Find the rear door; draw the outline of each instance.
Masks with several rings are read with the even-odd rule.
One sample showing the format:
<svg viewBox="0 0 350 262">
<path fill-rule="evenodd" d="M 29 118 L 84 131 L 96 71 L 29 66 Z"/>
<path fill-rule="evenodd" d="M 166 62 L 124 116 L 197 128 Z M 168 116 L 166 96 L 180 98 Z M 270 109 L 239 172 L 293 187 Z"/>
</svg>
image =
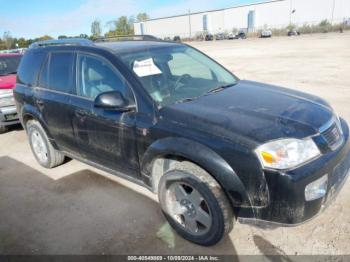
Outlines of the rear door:
<svg viewBox="0 0 350 262">
<path fill-rule="evenodd" d="M 127 173 L 136 176 L 138 173 L 138 161 L 135 134 L 135 118 L 136 112 L 122 112 L 114 110 L 108 110 L 94 107 L 94 101 L 97 95 L 104 92 L 115 90 L 120 92 L 129 99 L 135 100 L 131 89 L 125 80 L 116 68 L 107 60 L 100 56 L 83 53 L 78 53 L 77 58 L 77 83 L 76 96 L 72 97 L 71 103 L 74 110 L 73 129 L 79 145 L 81 155 L 86 159 L 109 168 Z"/>
<path fill-rule="evenodd" d="M 68 151 L 74 153 L 79 153 L 76 142 L 74 138 L 71 122 L 72 118 L 72 110 L 70 105 L 70 101 L 75 85 L 75 53 L 72 51 L 58 51 L 56 52 L 50 52 L 42 68 L 39 78 L 38 87 L 34 89 L 34 102 L 42 114 L 44 120 L 47 124 L 50 133 L 61 150 Z"/>
</svg>

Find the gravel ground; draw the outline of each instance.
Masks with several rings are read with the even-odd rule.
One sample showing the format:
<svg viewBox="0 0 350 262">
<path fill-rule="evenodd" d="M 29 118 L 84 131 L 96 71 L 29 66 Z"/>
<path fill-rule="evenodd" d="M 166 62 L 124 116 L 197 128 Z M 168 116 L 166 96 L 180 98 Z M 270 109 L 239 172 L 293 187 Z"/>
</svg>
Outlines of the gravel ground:
<svg viewBox="0 0 350 262">
<path fill-rule="evenodd" d="M 155 197 L 145 189 L 133 184 L 105 173 L 73 160 L 64 165 L 51 170 L 42 169 L 36 162 L 30 151 L 25 132 L 19 127 L 15 127 L 9 132 L 0 136 L 0 254 L 126 254 L 130 253 L 147 254 L 262 254 L 266 255 L 325 254 L 348 254 L 350 249 L 350 182 L 347 182 L 335 202 L 319 216 L 303 225 L 290 228 L 262 229 L 237 223 L 230 235 L 216 246 L 206 248 L 194 245 L 182 239 L 172 232 L 162 216 Z M 218 60 L 242 79 L 255 80 L 285 86 L 318 95 L 329 100 L 338 113 L 350 123 L 350 33 L 311 35 L 290 38 L 255 39 L 191 43 L 196 47 Z"/>
</svg>

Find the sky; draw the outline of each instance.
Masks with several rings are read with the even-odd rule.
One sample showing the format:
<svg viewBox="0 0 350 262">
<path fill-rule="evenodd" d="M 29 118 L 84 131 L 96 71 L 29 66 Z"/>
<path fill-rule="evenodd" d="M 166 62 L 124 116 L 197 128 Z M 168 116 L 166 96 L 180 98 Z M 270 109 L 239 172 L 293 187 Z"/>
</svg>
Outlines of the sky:
<svg viewBox="0 0 350 262">
<path fill-rule="evenodd" d="M 101 21 L 103 32 L 108 31 L 109 27 L 106 23 L 124 15 L 129 16 L 136 15 L 141 12 L 147 12 L 151 18 L 155 18 L 186 13 L 190 10 L 192 12 L 216 9 L 264 1 L 262 0 L 172 0 L 150 0 L 146 1 L 128 0 L 0 0 L 0 38 L 5 31 L 10 31 L 13 37 L 18 37 L 33 38 L 45 35 L 56 37 L 60 35 L 74 36 L 82 33 L 91 35 L 91 23 L 96 19 Z"/>
</svg>

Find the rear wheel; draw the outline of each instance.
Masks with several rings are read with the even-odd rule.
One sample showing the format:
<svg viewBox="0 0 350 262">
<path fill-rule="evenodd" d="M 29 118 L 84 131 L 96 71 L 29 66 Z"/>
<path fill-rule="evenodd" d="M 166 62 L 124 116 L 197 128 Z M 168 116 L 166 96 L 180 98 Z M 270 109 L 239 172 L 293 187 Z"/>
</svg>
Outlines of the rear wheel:
<svg viewBox="0 0 350 262">
<path fill-rule="evenodd" d="M 197 244 L 208 246 L 213 245 L 220 241 L 232 228 L 234 217 L 233 219 L 232 209 L 226 196 L 218 183 L 205 171 L 196 165 L 190 162 L 182 162 L 177 164 L 169 171 L 161 177 L 159 184 L 159 201 L 165 216 L 173 228 L 183 237 L 188 240 Z"/>
<path fill-rule="evenodd" d="M 34 155 L 39 164 L 46 168 L 52 168 L 57 166 L 63 163 L 65 158 L 63 154 L 52 146 L 45 132 L 40 123 L 34 120 L 27 121 L 27 131 L 31 148 Z"/>
<path fill-rule="evenodd" d="M 8 131 L 8 127 L 6 126 L 1 126 L 0 124 L 0 134 L 6 133 Z"/>
</svg>

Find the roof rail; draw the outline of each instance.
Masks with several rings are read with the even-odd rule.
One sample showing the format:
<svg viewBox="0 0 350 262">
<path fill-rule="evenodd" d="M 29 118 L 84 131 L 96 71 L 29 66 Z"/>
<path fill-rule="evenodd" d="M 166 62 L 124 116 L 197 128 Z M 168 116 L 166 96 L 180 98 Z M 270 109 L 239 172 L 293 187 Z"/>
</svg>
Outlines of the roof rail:
<svg viewBox="0 0 350 262">
<path fill-rule="evenodd" d="M 67 39 L 52 40 L 48 40 L 36 42 L 30 45 L 29 48 L 34 48 L 52 46 L 56 46 L 71 45 L 90 46 L 94 45 L 94 42 L 90 40 L 83 38 L 65 38 Z"/>
<path fill-rule="evenodd" d="M 103 42 L 122 41 L 160 41 L 162 40 L 152 35 L 117 35 L 119 36 L 111 37 L 104 37 L 98 38 L 94 41 L 97 42 Z"/>
</svg>

